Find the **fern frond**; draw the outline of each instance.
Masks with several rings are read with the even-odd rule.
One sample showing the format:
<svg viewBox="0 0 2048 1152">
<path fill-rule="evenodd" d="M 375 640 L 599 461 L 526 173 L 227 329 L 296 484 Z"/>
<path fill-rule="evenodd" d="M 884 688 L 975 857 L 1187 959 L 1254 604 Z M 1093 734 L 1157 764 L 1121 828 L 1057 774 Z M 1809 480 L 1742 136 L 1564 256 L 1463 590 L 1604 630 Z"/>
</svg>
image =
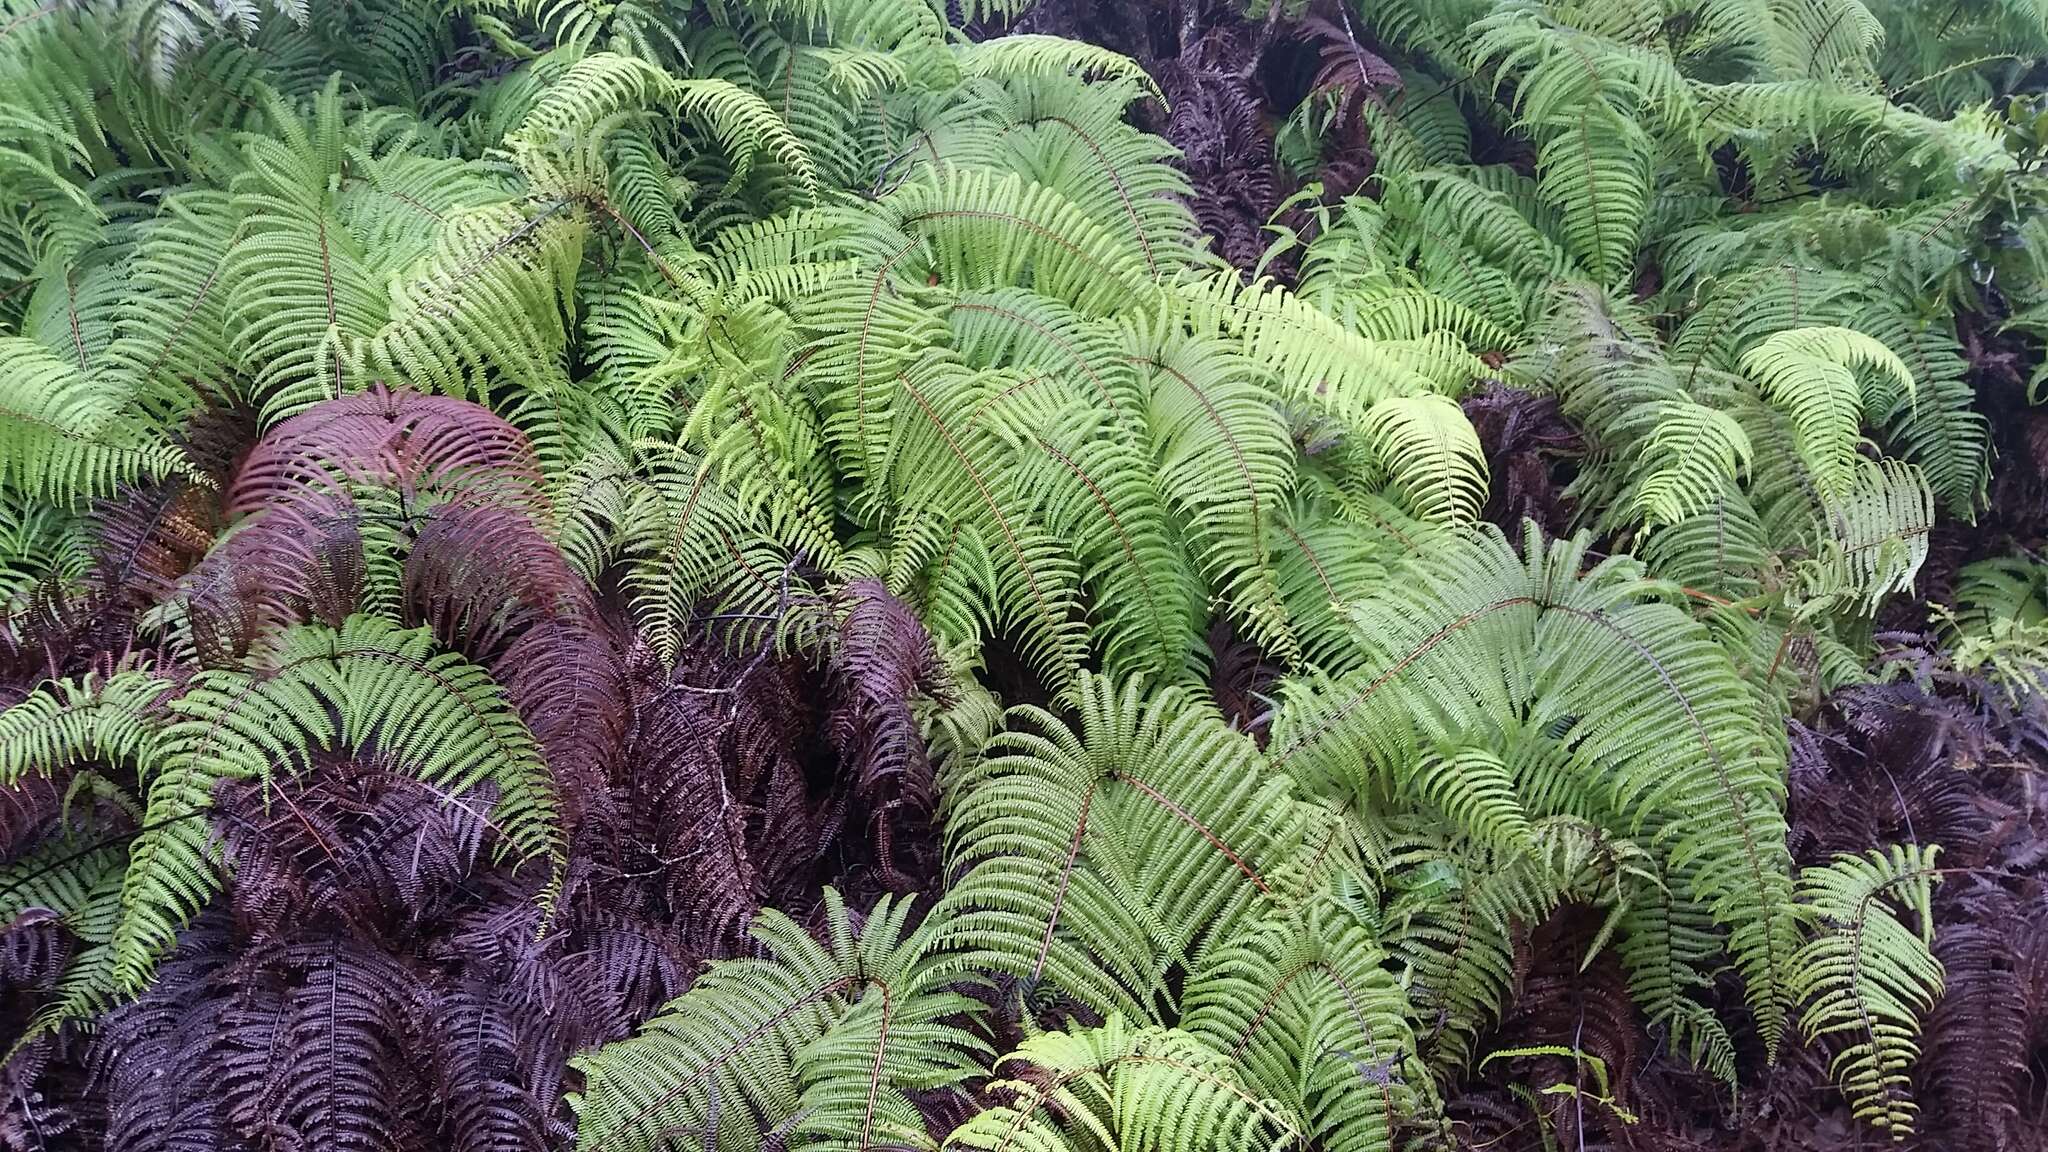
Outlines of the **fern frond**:
<svg viewBox="0 0 2048 1152">
<path fill-rule="evenodd" d="M 1731 481 L 1737 480 L 1748 466 L 1751 451 L 1749 440 L 1738 421 L 1726 413 L 1702 405 L 1679 401 L 1665 408 L 1643 446 L 1641 464 L 1653 468 L 1635 490 L 1634 507 L 1648 525 L 1673 525 L 1713 508 Z"/>
<path fill-rule="evenodd" d="M 1687 613 L 1658 600 L 1659 591 L 1632 561 L 1609 560 L 1579 575 L 1580 543 L 1543 544 L 1531 529 L 1523 562 L 1495 532 L 1436 549 L 1394 579 L 1382 594 L 1354 608 L 1355 636 L 1370 655 L 1340 681 L 1316 676 L 1288 685 L 1270 745 L 1273 760 L 1318 792 L 1334 784 L 1369 796 L 1372 772 L 1391 774 L 1422 740 L 1461 743 L 1520 728 L 1525 715 L 1561 725 L 1573 773 L 1599 763 L 1600 779 L 1588 783 L 1604 814 L 1595 817 L 1618 836 L 1643 835 L 1725 928 L 1768 1043 L 1775 1043 L 1784 1016 L 1793 924 L 1780 783 L 1782 748 L 1762 736 L 1754 702 L 1725 653 Z"/>
<path fill-rule="evenodd" d="M 1800 878 L 1800 906 L 1817 933 L 1795 956 L 1795 990 L 1801 1005 L 1800 1026 L 1809 1042 L 1825 1038 L 1837 1047 L 1829 1071 L 1848 1095 L 1857 1115 L 1901 1140 L 1911 1134 L 1918 1109 L 1911 1098 L 1911 1067 L 1917 1059 L 1919 1026 L 1941 995 L 1944 971 L 1932 954 L 1931 888 L 1938 879 L 1934 865 L 1936 846 L 1895 845 L 1859 856 L 1838 856 L 1832 864 L 1805 869 Z M 1894 915 L 1892 903 L 1918 922 L 1909 928 Z"/>
<path fill-rule="evenodd" d="M 1390 397 L 1375 403 L 1365 414 L 1366 445 L 1385 470 L 1402 502 L 1419 518 L 1443 524 L 1469 524 L 1475 521 L 1488 493 L 1487 465 L 1478 438 L 1461 409 L 1452 401 L 1437 395 Z"/>
<path fill-rule="evenodd" d="M 1074 75 L 1132 82 L 1163 102 L 1164 98 L 1151 75 L 1129 57 L 1102 47 L 1060 37 L 1029 34 L 1013 34 L 956 47 L 955 51 L 962 78 L 1012 78 Z"/>
<path fill-rule="evenodd" d="M 203 823 L 215 783 L 224 779 L 268 780 L 276 770 L 303 771 L 314 751 L 377 752 L 403 765 L 429 786 L 452 798 L 488 782 L 498 790 L 492 818 L 504 851 L 543 859 L 558 871 L 562 849 L 552 781 L 526 728 L 485 673 L 453 653 L 438 652 L 430 631 L 402 630 L 375 618 L 355 617 L 337 631 L 311 624 L 286 633 L 273 668 L 256 674 L 224 669 L 200 673 L 171 705 L 157 761 L 142 767 L 148 790 L 143 829 L 133 843 L 121 900 L 122 918 L 112 940 L 118 984 L 131 993 L 146 983 L 156 958 L 218 885 L 212 837 Z"/>
<path fill-rule="evenodd" d="M 1893 351 L 1869 336 L 1845 327 L 1810 327 L 1777 333 L 1743 355 L 1743 370 L 1757 380 L 1769 398 L 1787 411 L 1797 429 L 1799 451 L 1825 493 L 1845 494 L 1853 469 L 1866 392 L 1855 376 L 1859 368 L 1891 377 L 1911 396 L 1914 387 L 1912 373 Z"/>
<path fill-rule="evenodd" d="M 858 925 L 835 889 L 824 893 L 825 930 L 822 942 L 780 912 L 765 912 L 751 930 L 765 955 L 715 964 L 635 1035 L 573 1059 L 586 1083 L 570 1100 L 578 1115 L 577 1147 L 593 1150 L 661 1149 L 680 1131 L 710 1146 L 756 1148 L 768 1133 L 785 1132 L 815 1147 L 852 1150 L 892 1144 L 925 1145 L 922 1123 L 908 1093 L 946 1088 L 979 1070 L 984 1044 L 956 1021 L 977 1016 L 981 1004 L 947 987 L 930 960 L 931 931 L 905 931 L 911 902 L 882 899 Z"/>
<path fill-rule="evenodd" d="M 1032 1070 L 991 1084 L 990 1091 L 1008 1097 L 1007 1102 L 984 1111 L 948 1136 L 943 1147 L 993 1152 L 1022 1147 L 1052 1152 L 1097 1144 L 1137 1150 L 1281 1149 L 1302 1144 L 1306 1136 L 1301 1119 L 1245 1087 L 1229 1059 L 1179 1030 L 1134 1027 L 1115 1015 L 1100 1027 L 1082 1032 L 1044 1034 L 1027 1040 L 1000 1062 L 998 1067 L 1023 1065 Z"/>
<path fill-rule="evenodd" d="M 1843 597 L 1866 613 L 1874 613 L 1886 596 L 1912 588 L 1914 578 L 1927 556 L 1935 509 L 1932 493 L 1918 467 L 1891 460 L 1873 461 L 1858 459 L 1840 499 L 1826 503 L 1815 532 L 1817 551 L 1800 569 L 1807 595 L 1819 599 Z"/>
<path fill-rule="evenodd" d="M 1397 1131 L 1424 1118 L 1433 1105 L 1432 1083 L 1416 1057 L 1416 1041 L 1406 1018 L 1408 1000 L 1385 965 L 1387 957 L 1373 929 L 1336 900 L 1319 899 L 1287 920 L 1262 924 L 1216 952 L 1190 977 L 1183 1003 L 1182 1027 L 1231 1059 L 1266 1097 L 1289 1102 L 1322 1146 L 1352 1152 L 1387 1152 Z"/>
<path fill-rule="evenodd" d="M 1262 869 L 1288 854 L 1301 833 L 1282 779 L 1262 778 L 1251 741 L 1178 687 L 1145 692 L 1139 680 L 1120 685 L 1084 674 L 1070 699 L 1081 717 L 1078 732 L 1037 707 L 1017 708 L 978 761 L 947 786 L 951 795 L 946 840 L 949 872 L 959 876 L 934 913 L 958 958 L 950 963 L 1010 974 L 1032 987 L 1044 980 L 1100 1010 L 1144 1018 L 1163 995 L 1169 965 L 1194 962 L 1270 904 L 1274 890 Z"/>
<path fill-rule="evenodd" d="M 154 760 L 161 737 L 151 717 L 172 686 L 164 680 L 141 671 L 124 671 L 105 680 L 59 681 L 0 713 L 0 786 L 14 787 L 27 775 L 49 776 L 60 769 L 86 763 L 146 764 Z"/>
<path fill-rule="evenodd" d="M 149 443 L 145 431 L 128 419 L 125 396 L 52 352 L 39 341 L 20 337 L 0 337 L 0 483 L 56 505 L 75 505 L 93 497 L 112 495 L 118 486 L 144 478 L 161 478 L 185 467 L 183 455 L 174 446 Z"/>
</svg>

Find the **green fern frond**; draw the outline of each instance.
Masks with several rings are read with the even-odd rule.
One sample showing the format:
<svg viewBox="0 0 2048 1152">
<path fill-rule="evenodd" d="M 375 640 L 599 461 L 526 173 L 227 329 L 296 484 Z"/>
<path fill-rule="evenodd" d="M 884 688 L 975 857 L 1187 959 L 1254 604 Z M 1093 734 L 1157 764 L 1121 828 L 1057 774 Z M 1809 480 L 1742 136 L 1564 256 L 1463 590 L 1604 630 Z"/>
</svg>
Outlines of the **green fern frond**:
<svg viewBox="0 0 2048 1152">
<path fill-rule="evenodd" d="M 997 1066 L 1027 1066 L 1033 1071 L 993 1082 L 988 1089 L 1008 1101 L 980 1113 L 946 1138 L 943 1148 L 993 1152 L 1018 1148 L 1057 1152 L 1099 1146 L 1162 1152 L 1166 1150 L 1282 1149 L 1303 1146 L 1307 1137 L 1302 1119 L 1257 1094 L 1243 1083 L 1230 1059 L 1180 1030 L 1135 1027 L 1113 1015 L 1101 1027 L 1080 1032 L 1049 1033 L 1027 1039 Z"/>
<path fill-rule="evenodd" d="M 13 787 L 27 775 L 49 776 L 59 769 L 95 762 L 145 764 L 153 761 L 160 750 L 161 735 L 155 717 L 171 684 L 144 671 L 124 671 L 105 680 L 57 681 L 0 714 L 0 786 Z"/>
<path fill-rule="evenodd" d="M 1144 1019 L 1165 994 L 1168 967 L 1195 962 L 1272 904 L 1275 889 L 1262 870 L 1290 854 L 1301 833 L 1284 781 L 1261 774 L 1255 745 L 1184 691 L 1083 675 L 1070 699 L 1080 718 L 1078 731 L 1037 707 L 1014 709 L 1007 727 L 948 788 L 947 871 L 959 877 L 934 911 L 958 966 L 1007 973 L 1033 987 L 1045 980 L 1100 1010 Z"/>
<path fill-rule="evenodd" d="M 200 673 L 171 704 L 155 746 L 160 754 L 140 768 L 148 790 L 142 830 L 133 842 L 121 899 L 121 919 L 111 942 L 119 987 L 132 993 L 146 984 L 158 955 L 217 887 L 216 848 L 204 820 L 216 782 L 223 779 L 264 780 L 278 770 L 301 771 L 314 751 L 375 751 L 404 766 L 428 789 L 449 800 L 488 782 L 498 790 L 491 818 L 502 851 L 546 860 L 558 873 L 562 848 L 551 777 L 526 727 L 483 671 L 454 653 L 438 652 L 431 631 L 401 629 L 372 617 L 353 617 L 338 631 L 308 624 L 285 634 L 272 668 L 258 674 L 224 669 Z"/>
<path fill-rule="evenodd" d="M 174 446 L 148 443 L 144 429 L 131 423 L 125 408 L 127 397 L 34 340 L 20 337 L 0 337 L 0 484 L 58 505 L 75 505 L 96 496 L 111 495 L 119 485 L 143 478 L 160 478 L 185 467 L 184 457 Z"/>
<path fill-rule="evenodd" d="M 1134 326 L 1126 334 L 1126 357 L 1138 369 L 1149 399 L 1145 417 L 1160 492 L 1181 519 L 1182 535 L 1211 587 L 1221 590 L 1261 644 L 1284 660 L 1299 659 L 1300 641 L 1290 624 L 1270 548 L 1270 528 L 1294 482 L 1294 455 L 1285 425 L 1243 358 L 1218 342 L 1193 339 L 1168 329 Z"/>
<path fill-rule="evenodd" d="M 1419 518 L 1443 524 L 1468 524 L 1476 521 L 1488 493 L 1487 463 L 1477 436 L 1457 403 L 1436 394 L 1388 398 L 1375 403 L 1365 414 L 1366 447 L 1382 465 L 1402 503 Z"/>
<path fill-rule="evenodd" d="M 1559 126 L 1544 144 L 1538 156 L 1542 196 L 1562 215 L 1564 247 L 1602 283 L 1612 283 L 1632 267 L 1651 193 L 1650 142 L 1635 121 L 1595 105 L 1582 109 Z"/>
<path fill-rule="evenodd" d="M 1806 594 L 1814 599 L 1843 598 L 1867 614 L 1873 614 L 1886 596 L 1909 589 L 1928 552 L 1935 513 L 1933 496 L 1919 468 L 1892 460 L 1872 461 L 1858 459 L 1841 498 L 1827 503 L 1815 532 L 1816 554 L 1800 567 Z"/>
<path fill-rule="evenodd" d="M 1914 389 L 1912 373 L 1894 352 L 1866 334 L 1840 327 L 1808 327 L 1777 333 L 1743 355 L 1743 370 L 1758 381 L 1766 396 L 1786 410 L 1797 428 L 1799 452 L 1826 493 L 1844 494 L 1854 465 L 1866 392 L 1855 374 L 1863 368 L 1895 380 L 1910 397 Z"/>
<path fill-rule="evenodd" d="M 1335 784 L 1370 795 L 1370 772 L 1391 773 L 1421 741 L 1480 742 L 1533 721 L 1562 726 L 1572 773 L 1600 765 L 1589 789 L 1601 812 L 1594 818 L 1619 836 L 1644 837 L 1724 927 L 1767 1041 L 1774 1045 L 1786 1010 L 1786 968 L 1793 945 L 1790 864 L 1783 842 L 1781 746 L 1764 737 L 1752 697 L 1724 652 L 1689 615 L 1665 602 L 1633 561 L 1609 560 L 1579 574 L 1582 545 L 1529 538 L 1523 562 L 1496 532 L 1433 550 L 1397 577 L 1382 594 L 1353 608 L 1356 640 L 1368 653 L 1359 670 L 1336 680 L 1318 676 L 1290 683 L 1272 731 L 1271 757 L 1316 792 Z"/>
<path fill-rule="evenodd" d="M 1270 1098 L 1288 1102 L 1321 1146 L 1353 1152 L 1387 1152 L 1400 1129 L 1424 1119 L 1434 1106 L 1433 1083 L 1416 1058 L 1416 1041 L 1406 1016 L 1408 999 L 1390 971 L 1374 925 L 1361 922 L 1336 900 L 1320 900 L 1286 920 L 1262 924 L 1213 954 L 1189 979 L 1183 1002 L 1182 1027 L 1217 1051 L 1228 1054 L 1249 1082 Z"/>
<path fill-rule="evenodd" d="M 235 180 L 233 209 L 240 223 L 222 268 L 229 342 L 236 359 L 254 368 L 251 390 L 266 422 L 273 422 L 367 380 L 349 375 L 347 350 L 353 340 L 367 339 L 385 323 L 389 307 L 372 271 L 367 249 L 337 216 L 332 188 L 349 145 L 338 91 L 332 85 L 315 104 L 310 122 L 279 99 L 269 109 L 277 137 L 250 136 L 243 144 L 248 167 Z"/>
<path fill-rule="evenodd" d="M 582 228 L 552 208 L 531 213 L 503 203 L 458 211 L 444 222 L 433 250 L 391 286 L 390 319 L 362 348 L 358 376 L 402 383 L 415 389 L 471 397 L 484 395 L 486 371 L 538 391 L 554 386 L 561 375 L 567 337 L 563 319 L 565 290 L 582 255 Z"/>
<path fill-rule="evenodd" d="M 1640 465 L 1652 469 L 1635 490 L 1634 507 L 1648 525 L 1673 525 L 1709 510 L 1719 501 L 1729 482 L 1737 480 L 1748 467 L 1751 451 L 1749 441 L 1739 422 L 1725 412 L 1679 400 L 1664 408 L 1643 446 Z"/>
<path fill-rule="evenodd" d="M 1801 1004 L 1800 1027 L 1809 1042 L 1826 1038 L 1835 1050 L 1829 1070 L 1849 1098 L 1857 1114 L 1901 1141 L 1911 1134 L 1917 1111 L 1910 1090 L 1920 1024 L 1942 994 L 1943 969 L 1930 950 L 1932 937 L 1931 888 L 1938 881 L 1935 846 L 1895 845 L 1860 856 L 1838 855 L 1832 864 L 1804 869 L 1800 879 L 1800 908 L 1816 932 L 1795 957 L 1795 991 Z M 1918 921 L 1911 927 L 1898 921 L 1891 904 Z"/>
<path fill-rule="evenodd" d="M 619 1152 L 667 1148 L 676 1132 L 689 1132 L 709 1146 L 754 1149 L 777 1131 L 813 1147 L 850 1150 L 888 1145 L 927 1146 L 920 1116 L 908 1093 L 946 1088 L 979 1071 L 986 1046 L 957 1021 L 976 1018 L 984 1006 L 951 988 L 930 961 L 931 931 L 906 931 L 912 901 L 883 898 L 858 925 L 835 889 L 824 891 L 825 932 L 821 941 L 779 912 L 765 912 L 751 930 L 765 955 L 717 963 L 635 1035 L 572 1059 L 585 1084 L 570 1100 L 578 1115 L 578 1148 Z"/>
<path fill-rule="evenodd" d="M 1129 57 L 1102 47 L 1055 36 L 1014 34 L 960 46 L 955 51 L 963 79 L 1034 77 L 1074 75 L 1132 82 L 1163 102 L 1164 98 L 1152 76 Z"/>
</svg>

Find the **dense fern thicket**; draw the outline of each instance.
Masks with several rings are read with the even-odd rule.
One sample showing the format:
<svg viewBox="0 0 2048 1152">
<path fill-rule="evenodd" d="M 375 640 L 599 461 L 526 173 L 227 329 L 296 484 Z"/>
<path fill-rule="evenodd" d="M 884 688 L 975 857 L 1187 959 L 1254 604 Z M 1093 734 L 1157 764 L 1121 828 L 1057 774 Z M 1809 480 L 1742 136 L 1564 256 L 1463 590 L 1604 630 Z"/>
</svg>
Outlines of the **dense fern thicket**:
<svg viewBox="0 0 2048 1152">
<path fill-rule="evenodd" d="M 2048 408 L 2048 8 L 2029 0 L 636 0 L 493 4 L 0 0 L 0 1148 L 153 1150 L 1178 1150 L 2034 1148 L 2048 1140 Z"/>
</svg>

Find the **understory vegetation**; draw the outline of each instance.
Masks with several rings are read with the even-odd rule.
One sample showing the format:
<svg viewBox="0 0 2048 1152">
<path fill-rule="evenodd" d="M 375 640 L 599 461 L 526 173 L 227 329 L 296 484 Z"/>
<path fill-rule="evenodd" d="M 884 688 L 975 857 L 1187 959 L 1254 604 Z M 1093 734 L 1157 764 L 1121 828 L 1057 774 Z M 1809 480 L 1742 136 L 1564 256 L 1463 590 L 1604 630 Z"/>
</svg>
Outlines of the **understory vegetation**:
<svg viewBox="0 0 2048 1152">
<path fill-rule="evenodd" d="M 2022 0 L 0 0 L 0 1148 L 185 1152 L 943 1150 L 1040 1152 L 2030 1149 L 2048 1140 L 2048 407 L 2048 4 Z"/>
</svg>

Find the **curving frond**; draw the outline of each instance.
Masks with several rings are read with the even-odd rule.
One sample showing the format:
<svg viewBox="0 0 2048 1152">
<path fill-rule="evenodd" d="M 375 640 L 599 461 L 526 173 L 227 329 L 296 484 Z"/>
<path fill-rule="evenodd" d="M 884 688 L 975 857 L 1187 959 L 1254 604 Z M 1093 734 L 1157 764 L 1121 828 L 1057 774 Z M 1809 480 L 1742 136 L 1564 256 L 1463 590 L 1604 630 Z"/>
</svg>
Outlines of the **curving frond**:
<svg viewBox="0 0 2048 1152">
<path fill-rule="evenodd" d="M 160 478 L 184 467 L 184 458 L 173 445 L 150 443 L 144 430 L 125 410 L 128 397 L 87 374 L 84 365 L 61 358 L 35 339 L 0 336 L 0 450 L 0 484 L 54 504 L 73 505 L 93 497 L 110 495 L 121 485 L 145 478 Z"/>
<path fill-rule="evenodd" d="M 352 618 L 338 630 L 308 625 L 286 635 L 273 668 L 256 673 L 217 669 L 195 677 L 157 720 L 150 761 L 137 766 L 147 788 L 141 829 L 132 844 L 121 899 L 121 917 L 112 938 L 115 977 L 130 993 L 145 985 L 160 953 L 218 886 L 217 850 L 204 821 L 216 783 L 228 779 L 268 781 L 279 772 L 302 771 L 315 751 L 376 752 L 405 767 L 438 793 L 453 798 L 486 783 L 498 789 L 493 820 L 503 850 L 560 867 L 561 845 L 553 784 L 526 728 L 482 670 L 451 653 L 439 652 L 430 633 L 398 629 L 372 618 Z"/>
<path fill-rule="evenodd" d="M 755 1148 L 772 1132 L 825 1147 L 854 1149 L 889 1144 L 924 1146 L 923 1125 L 908 1093 L 942 1089 L 977 1071 L 984 1045 L 956 1021 L 981 1005 L 950 988 L 929 961 L 932 932 L 907 928 L 911 902 L 883 899 L 858 923 L 837 892 L 826 889 L 824 940 L 815 938 L 781 913 L 766 912 L 751 930 L 764 956 L 718 963 L 635 1036 L 574 1059 L 586 1086 L 573 1100 L 579 1119 L 579 1149 L 655 1149 L 681 1130 L 712 1146 Z"/>
<path fill-rule="evenodd" d="M 1426 742 L 1489 742 L 1526 725 L 1555 727 L 1567 750 L 1557 767 L 1567 773 L 1596 772 L 1584 785 L 1600 819 L 1618 836 L 1644 836 L 1693 899 L 1711 909 L 1747 982 L 1749 999 L 1768 1043 L 1775 1044 L 1786 1013 L 1790 955 L 1795 942 L 1789 858 L 1783 848 L 1781 747 L 1760 734 L 1754 702 L 1727 655 L 1688 614 L 1660 600 L 1660 590 L 1633 561 L 1608 560 L 1580 574 L 1583 541 L 1546 543 L 1531 530 L 1520 558 L 1495 531 L 1445 546 L 1406 569 L 1382 594 L 1352 608 L 1355 638 L 1373 654 L 1340 680 L 1316 676 L 1290 684 L 1271 736 L 1273 761 L 1312 787 L 1372 795 L 1377 774 L 1395 772 Z"/>
</svg>

